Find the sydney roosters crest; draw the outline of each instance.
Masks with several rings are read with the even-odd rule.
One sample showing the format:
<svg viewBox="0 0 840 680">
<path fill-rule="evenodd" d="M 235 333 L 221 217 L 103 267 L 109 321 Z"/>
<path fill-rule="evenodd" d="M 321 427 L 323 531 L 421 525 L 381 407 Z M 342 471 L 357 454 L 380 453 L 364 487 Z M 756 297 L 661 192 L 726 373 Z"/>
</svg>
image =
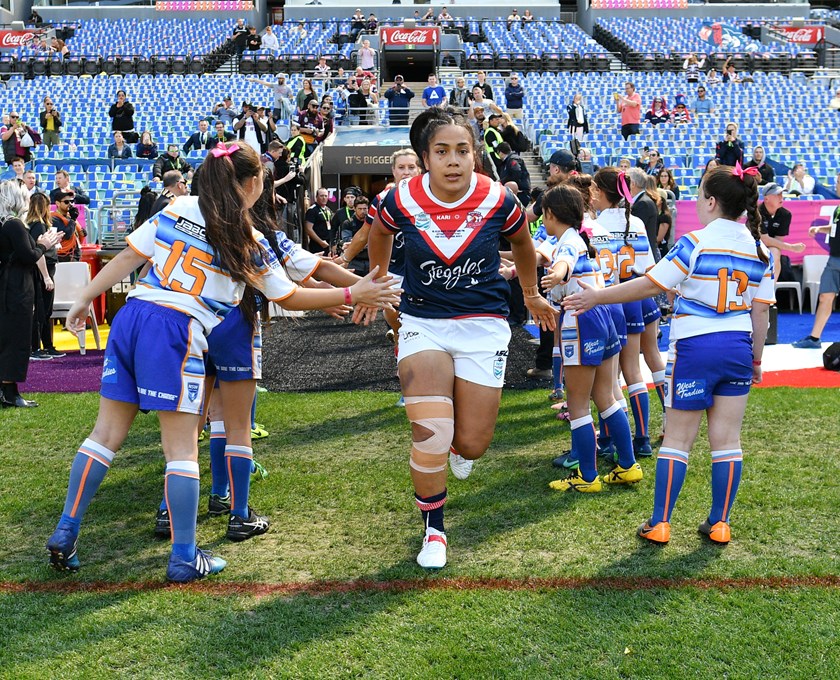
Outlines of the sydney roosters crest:
<svg viewBox="0 0 840 680">
<path fill-rule="evenodd" d="M 472 211 L 467 214 L 464 227 L 472 229 L 477 229 L 481 227 L 484 221 L 484 216 L 481 212 L 477 211 Z"/>
</svg>

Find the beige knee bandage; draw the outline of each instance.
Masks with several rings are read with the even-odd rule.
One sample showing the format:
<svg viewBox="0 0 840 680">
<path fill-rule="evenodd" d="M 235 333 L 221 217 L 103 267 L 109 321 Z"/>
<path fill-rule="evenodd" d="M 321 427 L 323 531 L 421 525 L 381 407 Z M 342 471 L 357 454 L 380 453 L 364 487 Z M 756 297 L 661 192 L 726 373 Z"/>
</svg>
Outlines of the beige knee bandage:
<svg viewBox="0 0 840 680">
<path fill-rule="evenodd" d="M 413 441 L 410 459 L 410 467 L 421 473 L 433 474 L 446 470 L 448 453 L 454 434 L 454 410 L 452 400 L 447 397 L 425 396 L 421 397 L 405 397 L 406 413 L 410 422 L 431 431 L 433 435 L 422 441 Z"/>
</svg>

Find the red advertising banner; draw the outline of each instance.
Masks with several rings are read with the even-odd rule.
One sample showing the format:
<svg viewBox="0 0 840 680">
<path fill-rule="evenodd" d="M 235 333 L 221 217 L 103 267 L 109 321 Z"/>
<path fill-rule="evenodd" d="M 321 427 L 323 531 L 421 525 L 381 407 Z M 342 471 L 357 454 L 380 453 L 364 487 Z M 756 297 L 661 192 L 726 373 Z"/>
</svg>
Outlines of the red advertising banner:
<svg viewBox="0 0 840 680">
<path fill-rule="evenodd" d="M 840 200 L 786 200 L 783 206 L 793 214 L 789 234 L 784 240 L 788 243 L 805 243 L 806 247 L 803 253 L 784 252 L 790 259 L 792 264 L 802 264 L 804 255 L 825 255 L 828 251 L 826 234 L 809 235 L 808 231 L 811 226 L 823 226 L 829 224 L 834 211 L 840 204 Z M 681 200 L 676 202 L 677 214 L 675 233 L 675 240 L 689 232 L 703 228 L 697 217 L 695 201 Z"/>
<path fill-rule="evenodd" d="M 810 26 L 802 27 L 775 25 L 773 30 L 784 35 L 787 41 L 802 44 L 816 44 L 825 38 L 825 26 Z"/>
<path fill-rule="evenodd" d="M 379 29 L 380 42 L 383 46 L 388 45 L 421 46 L 431 46 L 440 44 L 440 27 L 421 27 L 410 29 L 399 27 L 388 27 Z"/>
<path fill-rule="evenodd" d="M 32 44 L 41 31 L 22 30 L 0 30 L 0 50 L 8 50 L 26 46 Z"/>
</svg>

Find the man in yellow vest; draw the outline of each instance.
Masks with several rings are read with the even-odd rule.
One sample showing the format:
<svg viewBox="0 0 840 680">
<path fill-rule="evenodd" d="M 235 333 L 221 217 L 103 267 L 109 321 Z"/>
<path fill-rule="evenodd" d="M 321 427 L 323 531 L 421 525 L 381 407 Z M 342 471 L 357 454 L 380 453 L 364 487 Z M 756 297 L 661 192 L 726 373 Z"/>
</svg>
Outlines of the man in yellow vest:
<svg viewBox="0 0 840 680">
<path fill-rule="evenodd" d="M 503 120 L 503 115 L 496 113 L 489 115 L 488 126 L 484 133 L 484 140 L 486 151 L 492 160 L 496 170 L 496 176 L 498 177 L 502 167 L 502 160 L 498 153 L 498 147 L 504 140 L 498 128 Z"/>
</svg>

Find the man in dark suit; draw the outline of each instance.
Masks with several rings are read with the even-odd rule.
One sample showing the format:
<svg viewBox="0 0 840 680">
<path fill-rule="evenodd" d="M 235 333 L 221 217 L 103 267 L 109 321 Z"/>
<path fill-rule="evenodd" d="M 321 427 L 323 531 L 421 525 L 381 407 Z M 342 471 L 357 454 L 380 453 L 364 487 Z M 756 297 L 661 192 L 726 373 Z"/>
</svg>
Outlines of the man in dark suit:
<svg viewBox="0 0 840 680">
<path fill-rule="evenodd" d="M 192 149 L 199 150 L 207 150 L 215 146 L 214 139 L 208 128 L 208 124 L 206 120 L 200 120 L 198 124 L 198 131 L 192 134 L 182 148 L 185 153 L 189 153 Z"/>
<path fill-rule="evenodd" d="M 657 245 L 658 218 L 659 212 L 656 203 L 646 192 L 648 175 L 641 168 L 631 168 L 627 173 L 630 191 L 633 197 L 633 204 L 631 210 L 631 214 L 639 218 L 644 223 L 650 246 L 650 250 L 656 262 L 661 258 Z"/>
</svg>

